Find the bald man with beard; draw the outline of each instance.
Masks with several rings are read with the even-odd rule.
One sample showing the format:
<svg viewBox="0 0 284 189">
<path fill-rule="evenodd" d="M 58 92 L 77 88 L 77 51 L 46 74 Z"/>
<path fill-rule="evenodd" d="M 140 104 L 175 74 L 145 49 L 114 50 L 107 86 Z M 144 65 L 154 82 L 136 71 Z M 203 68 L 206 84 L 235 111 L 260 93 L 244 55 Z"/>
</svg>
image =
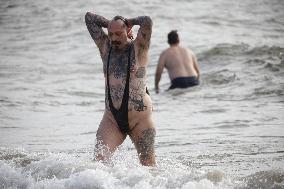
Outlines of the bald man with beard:
<svg viewBox="0 0 284 189">
<path fill-rule="evenodd" d="M 155 166 L 155 161 L 154 143 L 155 135 L 155 129 L 152 117 L 152 103 L 146 87 L 146 74 L 148 62 L 148 54 L 152 29 L 152 21 L 150 17 L 146 16 L 142 16 L 128 19 L 121 16 L 117 16 L 110 20 L 88 11 L 85 16 L 85 21 L 89 32 L 99 50 L 102 59 L 105 82 L 105 110 L 96 135 L 97 141 L 95 149 L 95 159 L 105 161 L 109 159 L 118 146 L 122 144 L 126 137 L 129 136 L 136 148 L 141 164 L 147 166 Z M 139 25 L 139 30 L 135 39 L 133 39 L 131 28 L 135 25 Z M 108 32 L 107 35 L 102 28 L 106 28 Z"/>
</svg>

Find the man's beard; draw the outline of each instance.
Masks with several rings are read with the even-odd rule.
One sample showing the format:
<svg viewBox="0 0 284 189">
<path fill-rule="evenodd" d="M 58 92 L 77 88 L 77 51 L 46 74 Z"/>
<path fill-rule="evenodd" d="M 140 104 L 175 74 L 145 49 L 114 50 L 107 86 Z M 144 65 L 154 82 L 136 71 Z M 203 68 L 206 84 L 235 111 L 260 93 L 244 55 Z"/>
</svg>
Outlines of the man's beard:
<svg viewBox="0 0 284 189">
<path fill-rule="evenodd" d="M 119 47 L 121 44 L 121 42 L 119 41 L 113 41 L 112 40 L 111 45 L 115 47 Z"/>
</svg>

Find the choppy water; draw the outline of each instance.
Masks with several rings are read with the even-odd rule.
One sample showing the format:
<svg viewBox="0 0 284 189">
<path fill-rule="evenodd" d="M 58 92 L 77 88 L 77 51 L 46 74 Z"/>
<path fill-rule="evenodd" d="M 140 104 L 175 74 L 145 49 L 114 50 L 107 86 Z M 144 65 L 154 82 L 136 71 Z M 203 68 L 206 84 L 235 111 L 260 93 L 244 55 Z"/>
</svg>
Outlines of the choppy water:
<svg viewBox="0 0 284 189">
<path fill-rule="evenodd" d="M 113 1 L 60 1 L 6 0 L 0 2 L 0 143 L 0 188 L 72 188 L 76 189 L 85 188 L 136 188 L 229 189 L 284 188 L 284 97 L 284 0 L 233 1 L 217 0 L 212 1 L 182 0 L 127 1 L 123 0 Z M 115 154 L 111 163 L 107 165 L 92 161 L 95 133 L 102 116 L 104 108 L 104 86 L 101 62 L 98 51 L 92 42 L 84 23 L 84 15 L 86 11 L 94 11 L 108 18 L 119 14 L 129 17 L 140 15 L 150 15 L 154 23 L 148 73 L 148 82 L 154 105 L 154 117 L 157 128 L 156 148 L 157 158 L 157 168 L 143 167 L 139 165 L 136 152 L 128 138 Z M 202 82 L 200 86 L 190 89 L 165 92 L 169 85 L 169 80 L 165 72 L 161 82 L 162 93 L 154 95 L 154 72 L 160 52 L 167 47 L 166 36 L 171 29 L 178 29 L 184 46 L 190 47 L 197 55 L 202 75 Z"/>
</svg>

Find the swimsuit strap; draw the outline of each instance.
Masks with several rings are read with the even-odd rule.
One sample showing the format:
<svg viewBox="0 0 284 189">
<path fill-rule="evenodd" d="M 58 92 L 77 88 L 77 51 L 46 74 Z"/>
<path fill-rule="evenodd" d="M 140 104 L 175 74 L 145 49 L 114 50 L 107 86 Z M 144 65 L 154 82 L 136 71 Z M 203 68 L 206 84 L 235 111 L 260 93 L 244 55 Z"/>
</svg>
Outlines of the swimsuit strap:
<svg viewBox="0 0 284 189">
<path fill-rule="evenodd" d="M 111 101 L 110 91 L 109 86 L 109 79 L 108 75 L 109 65 L 110 53 L 112 49 L 112 47 L 110 47 L 108 55 L 107 64 L 107 88 L 108 96 L 109 106 L 111 110 L 113 108 L 111 106 L 113 105 Z"/>
<path fill-rule="evenodd" d="M 110 88 L 109 85 L 110 87 L 109 82 L 109 72 L 108 74 L 109 70 L 109 64 L 110 56 L 112 48 L 111 46 L 110 48 L 108 56 L 107 69 L 107 84 L 108 94 L 109 106 L 112 112 L 112 110 L 113 106 L 110 94 Z"/>
</svg>

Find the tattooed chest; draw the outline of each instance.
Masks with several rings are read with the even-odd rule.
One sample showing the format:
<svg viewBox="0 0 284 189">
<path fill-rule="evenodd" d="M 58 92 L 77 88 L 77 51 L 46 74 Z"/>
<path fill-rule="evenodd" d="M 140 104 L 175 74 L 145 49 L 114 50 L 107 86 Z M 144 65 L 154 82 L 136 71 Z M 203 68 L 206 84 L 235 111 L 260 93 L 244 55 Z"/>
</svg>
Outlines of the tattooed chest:
<svg viewBox="0 0 284 189">
<path fill-rule="evenodd" d="M 126 82 L 127 72 L 130 72 L 129 95 L 129 102 L 128 100 L 129 107 L 129 111 L 134 110 L 139 111 L 143 111 L 147 109 L 147 106 L 144 105 L 143 97 L 145 96 L 145 67 L 141 67 L 136 64 L 134 52 L 131 57 L 128 57 L 128 52 L 122 54 L 118 54 L 112 53 L 109 60 L 104 60 L 104 73 L 107 79 L 108 74 L 109 81 L 110 95 L 113 103 L 116 108 L 120 107 L 124 93 Z M 106 106 L 109 110 L 109 102 L 107 97 L 106 99 Z M 109 62 L 108 73 L 107 72 L 107 65 Z M 130 69 L 127 67 L 130 62 Z M 107 89 L 106 92 L 107 94 Z"/>
<path fill-rule="evenodd" d="M 135 67 L 135 58 L 134 56 L 128 57 L 128 52 L 121 53 L 117 53 L 113 52 L 110 57 L 109 60 L 109 66 L 108 75 L 111 77 L 115 77 L 113 78 L 118 79 L 125 78 L 127 74 L 128 70 L 128 64 L 130 60 L 130 72 L 132 68 Z M 105 75 L 107 74 L 107 66 L 108 60 L 106 59 L 102 62 L 104 62 L 104 66 L 103 70 Z"/>
<path fill-rule="evenodd" d="M 126 60 L 124 56 L 121 56 L 117 57 L 115 59 L 111 58 L 109 62 L 109 68 L 108 73 L 109 77 L 114 77 L 116 79 L 121 79 L 126 77 L 127 71 L 127 58 Z M 106 71 L 107 71 L 106 66 L 108 65 L 105 65 L 104 68 L 104 73 L 107 74 Z"/>
</svg>

